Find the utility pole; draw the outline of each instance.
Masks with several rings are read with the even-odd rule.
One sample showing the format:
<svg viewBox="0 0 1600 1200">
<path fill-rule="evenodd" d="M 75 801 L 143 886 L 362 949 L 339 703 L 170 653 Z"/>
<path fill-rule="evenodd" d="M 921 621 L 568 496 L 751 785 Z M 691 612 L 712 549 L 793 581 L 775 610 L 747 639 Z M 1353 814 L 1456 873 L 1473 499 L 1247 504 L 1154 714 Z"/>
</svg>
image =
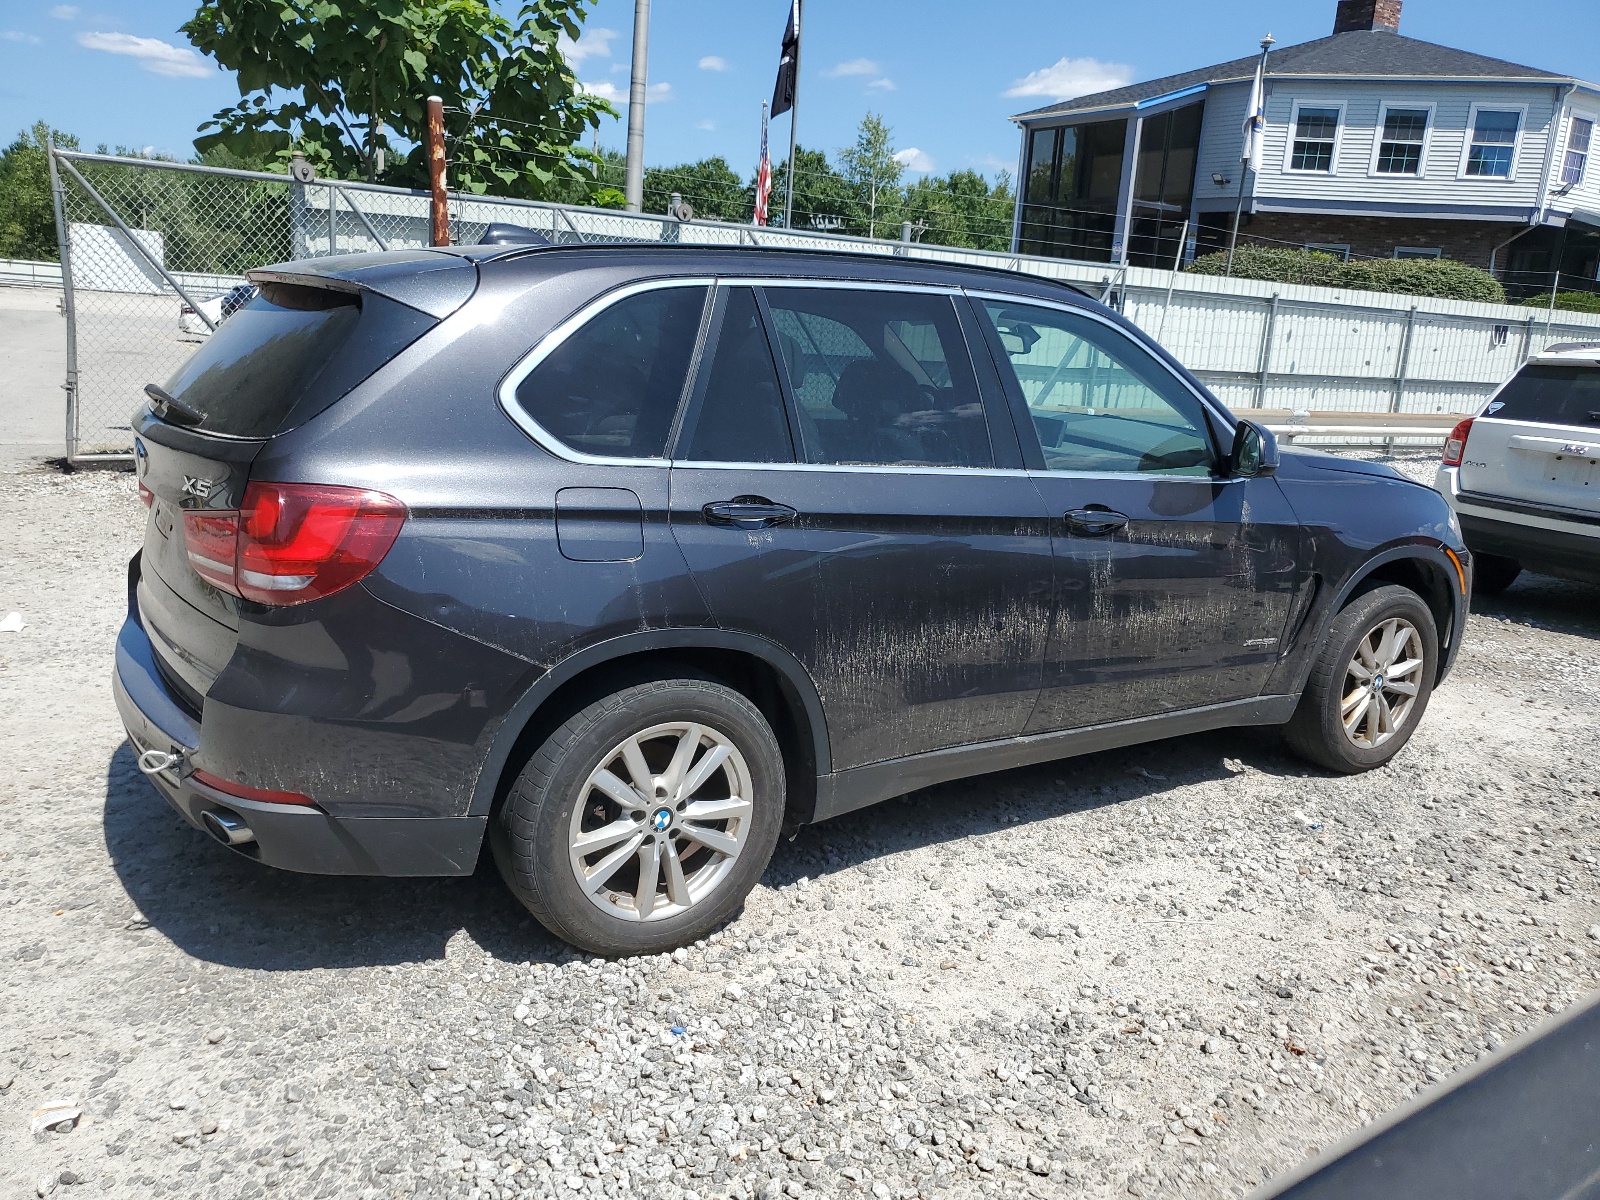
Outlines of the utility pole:
<svg viewBox="0 0 1600 1200">
<path fill-rule="evenodd" d="M 647 88 L 647 70 L 650 0 L 635 0 L 635 9 L 626 157 L 625 198 L 627 212 L 641 212 L 643 200 L 643 172 L 644 126 Z"/>
<path fill-rule="evenodd" d="M 435 246 L 449 246 L 450 238 L 446 185 L 446 159 L 444 141 L 443 105 L 441 96 L 429 96 L 426 100 L 426 121 L 425 134 L 430 186 L 431 244 Z M 330 200 L 330 215 L 333 207 Z"/>
</svg>

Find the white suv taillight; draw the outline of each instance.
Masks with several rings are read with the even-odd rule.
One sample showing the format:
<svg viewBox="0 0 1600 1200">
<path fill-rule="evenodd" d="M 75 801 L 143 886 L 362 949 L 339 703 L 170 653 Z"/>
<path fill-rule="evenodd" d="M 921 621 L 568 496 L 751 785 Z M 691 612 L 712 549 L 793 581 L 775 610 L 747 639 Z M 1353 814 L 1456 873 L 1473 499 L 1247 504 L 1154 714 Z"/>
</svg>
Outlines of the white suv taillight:
<svg viewBox="0 0 1600 1200">
<path fill-rule="evenodd" d="M 402 502 L 378 491 L 327 485 L 250 482 L 239 510 L 185 510 L 184 529 L 189 562 L 198 575 L 218 589 L 265 605 L 284 606 L 298 604 L 329 595 L 358 581 L 378 565 L 396 540 L 407 514 Z"/>
<path fill-rule="evenodd" d="M 1442 462 L 1444 466 L 1461 466 L 1473 421 L 1471 417 L 1458 423 L 1453 429 L 1444 443 Z"/>
</svg>

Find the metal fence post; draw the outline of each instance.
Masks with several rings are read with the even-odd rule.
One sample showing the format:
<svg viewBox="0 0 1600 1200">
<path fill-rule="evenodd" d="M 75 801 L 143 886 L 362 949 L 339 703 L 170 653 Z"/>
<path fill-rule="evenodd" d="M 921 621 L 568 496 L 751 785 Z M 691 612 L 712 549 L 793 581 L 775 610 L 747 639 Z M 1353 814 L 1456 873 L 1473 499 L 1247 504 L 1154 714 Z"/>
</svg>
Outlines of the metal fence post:
<svg viewBox="0 0 1600 1200">
<path fill-rule="evenodd" d="M 1265 402 L 1267 393 L 1272 353 L 1274 347 L 1275 331 L 1281 298 L 1281 294 L 1275 293 L 1271 298 L 1264 330 L 1259 363 L 1259 374 L 1255 407 L 1259 409 L 1266 407 Z"/>
<path fill-rule="evenodd" d="M 328 208 L 328 225 L 329 255 L 338 254 L 336 220 L 339 191 L 330 184 L 326 188 Z"/>
<path fill-rule="evenodd" d="M 347 207 L 354 213 L 381 251 L 388 251 L 389 247 L 386 240 L 378 232 L 366 214 L 343 188 L 334 185 L 330 185 L 344 201 Z"/>
<path fill-rule="evenodd" d="M 1402 410 L 1411 356 L 1418 313 L 1418 308 L 1414 303 L 1409 310 L 1398 360 L 1390 411 L 1395 414 Z"/>
<path fill-rule="evenodd" d="M 77 339 L 76 334 L 76 308 L 71 263 L 69 227 L 65 219 L 62 185 L 56 159 L 56 150 L 52 139 L 47 142 L 48 164 L 62 278 L 63 294 L 62 312 L 66 323 L 66 376 L 63 388 L 66 394 L 65 433 L 65 456 L 69 464 L 77 457 L 79 450 Z"/>
</svg>

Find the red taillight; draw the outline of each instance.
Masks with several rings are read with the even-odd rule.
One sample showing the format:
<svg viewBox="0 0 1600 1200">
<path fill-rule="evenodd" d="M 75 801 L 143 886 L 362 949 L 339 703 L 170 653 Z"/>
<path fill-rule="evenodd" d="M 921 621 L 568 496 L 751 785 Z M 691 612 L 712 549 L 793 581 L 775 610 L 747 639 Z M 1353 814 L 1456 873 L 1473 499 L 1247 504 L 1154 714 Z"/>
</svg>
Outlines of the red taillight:
<svg viewBox="0 0 1600 1200">
<path fill-rule="evenodd" d="M 219 589 L 266 605 L 294 605 L 332 594 L 358 581 L 376 567 L 396 540 L 407 514 L 399 500 L 380 492 L 339 486 L 256 482 L 248 485 L 239 511 L 186 510 L 185 529 L 189 560 L 198 575 Z"/>
<path fill-rule="evenodd" d="M 137 484 L 139 497 L 143 504 L 148 508 L 152 506 L 154 501 L 154 493 L 141 481 Z"/>
<path fill-rule="evenodd" d="M 191 778 L 215 790 L 237 798 L 260 802 L 309 806 L 314 806 L 315 801 L 305 794 L 277 790 L 256 788 L 223 779 L 196 768 L 191 774 Z"/>
<path fill-rule="evenodd" d="M 1461 466 L 1473 421 L 1471 417 L 1458 423 L 1446 439 L 1443 450 L 1442 463 L 1446 466 Z"/>
</svg>

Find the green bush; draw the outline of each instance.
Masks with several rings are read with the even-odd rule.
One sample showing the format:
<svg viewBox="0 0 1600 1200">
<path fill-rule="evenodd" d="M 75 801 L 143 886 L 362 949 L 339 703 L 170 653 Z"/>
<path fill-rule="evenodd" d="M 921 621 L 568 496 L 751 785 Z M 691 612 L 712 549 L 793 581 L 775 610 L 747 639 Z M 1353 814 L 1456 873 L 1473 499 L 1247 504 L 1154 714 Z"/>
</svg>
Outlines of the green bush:
<svg viewBox="0 0 1600 1200">
<path fill-rule="evenodd" d="M 1344 261 L 1328 253 L 1292 248 L 1243 245 L 1236 251 L 1232 273 L 1235 277 L 1307 285 L 1496 303 L 1505 303 L 1506 295 L 1500 283 L 1487 272 L 1449 259 L 1384 259 Z M 1187 270 L 1193 273 L 1219 276 L 1228 273 L 1226 251 L 1199 257 Z"/>
<path fill-rule="evenodd" d="M 1600 293 L 1572 291 L 1563 291 L 1556 295 L 1554 305 L 1556 309 L 1588 313 L 1600 313 Z M 1549 294 L 1532 296 L 1520 302 L 1527 307 L 1547 310 L 1552 306 Z"/>
</svg>

